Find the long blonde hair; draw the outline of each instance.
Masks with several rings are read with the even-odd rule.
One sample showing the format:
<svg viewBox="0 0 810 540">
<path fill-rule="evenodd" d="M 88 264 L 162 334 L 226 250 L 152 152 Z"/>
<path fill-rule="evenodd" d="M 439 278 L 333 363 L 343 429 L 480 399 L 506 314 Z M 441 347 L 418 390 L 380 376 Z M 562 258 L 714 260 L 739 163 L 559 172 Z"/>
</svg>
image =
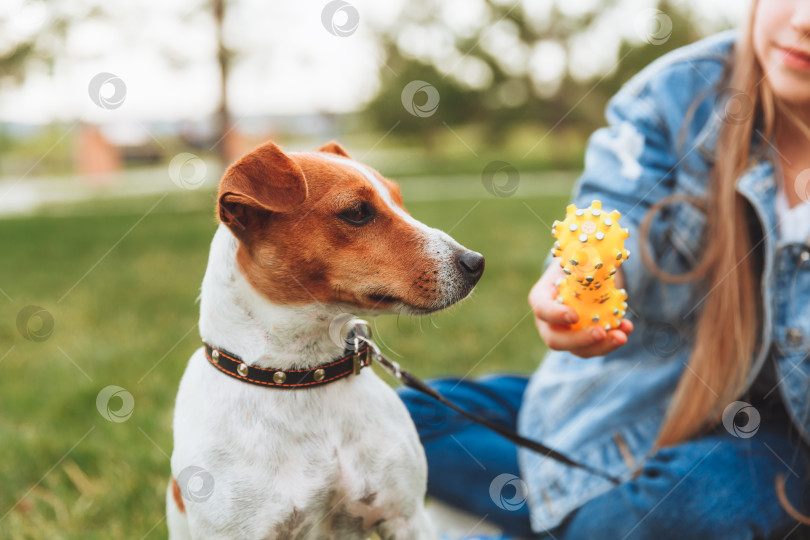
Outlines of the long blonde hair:
<svg viewBox="0 0 810 540">
<path fill-rule="evenodd" d="M 763 70 L 754 53 L 751 30 L 758 0 L 754 0 L 733 54 L 731 69 L 720 92 L 731 95 L 740 105 L 750 107 L 750 114 L 736 116 L 733 122 L 726 122 L 719 133 L 711 181 L 709 185 L 705 251 L 699 264 L 689 274 L 674 276 L 666 273 L 655 265 L 643 241 L 641 253 L 644 262 L 659 278 L 672 282 L 683 282 L 706 276 L 707 293 L 698 321 L 694 347 L 674 394 L 656 441 L 656 447 L 675 445 L 696 435 L 718 423 L 725 407 L 742 393 L 751 369 L 760 333 L 759 306 L 759 280 L 757 276 L 748 204 L 735 188 L 736 181 L 748 167 L 751 155 L 751 140 L 755 127 L 761 127 L 763 136 L 770 139 L 774 129 L 775 109 L 773 95 L 763 77 Z M 663 200 L 652 207 L 643 221 L 640 233 L 644 238 L 648 236 L 652 216 L 671 200 Z"/>
</svg>

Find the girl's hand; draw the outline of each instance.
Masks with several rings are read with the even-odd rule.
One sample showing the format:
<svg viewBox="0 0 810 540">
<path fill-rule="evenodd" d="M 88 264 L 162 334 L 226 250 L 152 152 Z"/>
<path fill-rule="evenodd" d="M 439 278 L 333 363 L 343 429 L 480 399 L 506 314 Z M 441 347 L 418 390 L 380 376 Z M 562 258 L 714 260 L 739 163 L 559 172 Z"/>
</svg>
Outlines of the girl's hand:
<svg viewBox="0 0 810 540">
<path fill-rule="evenodd" d="M 566 277 L 563 270 L 555 260 L 548 268 L 529 293 L 528 301 L 535 314 L 535 323 L 543 340 L 550 350 L 569 351 L 578 356 L 585 358 L 604 355 L 609 353 L 626 343 L 629 335 L 633 330 L 633 323 L 626 319 L 622 320 L 618 329 L 607 331 L 598 325 L 573 331 L 569 325 L 577 322 L 578 316 L 574 308 L 559 303 L 555 300 L 558 295 L 556 283 L 558 279 Z M 616 288 L 625 286 L 621 267 L 615 276 Z"/>
</svg>

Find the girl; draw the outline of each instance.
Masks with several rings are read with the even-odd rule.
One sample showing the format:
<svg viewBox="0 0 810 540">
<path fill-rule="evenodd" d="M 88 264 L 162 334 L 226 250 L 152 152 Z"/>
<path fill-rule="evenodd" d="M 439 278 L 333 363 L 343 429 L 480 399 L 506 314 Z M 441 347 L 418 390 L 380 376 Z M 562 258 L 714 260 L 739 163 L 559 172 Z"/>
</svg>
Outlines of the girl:
<svg viewBox="0 0 810 540">
<path fill-rule="evenodd" d="M 429 466 L 428 492 L 436 498 L 496 523 L 509 534 L 557 539 L 784 538 L 808 529 L 810 436 L 810 142 L 810 0 L 756 0 L 740 33 L 722 33 L 668 54 L 638 74 L 608 103 L 608 126 L 593 134 L 572 202 L 581 208 L 599 199 L 604 209 L 622 212 L 621 225 L 631 231 L 625 247 L 636 254 L 622 265 L 616 281 L 628 291 L 628 316 L 618 329 L 569 329 L 578 316 L 572 308 L 554 302 L 560 265 L 552 259 L 528 297 L 541 336 L 551 350 L 533 377 L 491 377 L 476 381 L 442 379 L 432 383 L 440 392 L 586 464 L 622 478 L 620 486 L 530 452 L 452 414 L 408 389 L 401 392 L 423 439 Z"/>
</svg>

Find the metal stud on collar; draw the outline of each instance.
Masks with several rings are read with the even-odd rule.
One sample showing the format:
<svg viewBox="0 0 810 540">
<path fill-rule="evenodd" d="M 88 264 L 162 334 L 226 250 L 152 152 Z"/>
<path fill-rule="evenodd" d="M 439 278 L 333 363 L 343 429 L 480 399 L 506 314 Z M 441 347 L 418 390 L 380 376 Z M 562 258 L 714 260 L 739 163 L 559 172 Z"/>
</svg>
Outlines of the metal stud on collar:
<svg viewBox="0 0 810 540">
<path fill-rule="evenodd" d="M 347 346 L 343 356 L 326 364 L 319 366 L 314 366 L 308 370 L 288 370 L 275 368 L 253 367 L 246 363 L 238 356 L 225 350 L 219 350 L 204 342 L 206 357 L 209 363 L 215 366 L 219 371 L 244 382 L 280 389 L 296 388 L 305 388 L 323 385 L 349 376 L 353 373 L 359 373 L 361 369 L 370 365 L 373 359 L 373 355 L 369 353 L 371 346 L 364 346 L 359 352 L 351 351 L 351 345 Z M 355 349 L 366 343 L 365 335 L 359 339 L 355 340 Z M 361 321 L 353 327 L 365 333 L 362 327 L 367 323 Z M 344 341 L 351 342 L 351 338 L 345 336 Z"/>
</svg>

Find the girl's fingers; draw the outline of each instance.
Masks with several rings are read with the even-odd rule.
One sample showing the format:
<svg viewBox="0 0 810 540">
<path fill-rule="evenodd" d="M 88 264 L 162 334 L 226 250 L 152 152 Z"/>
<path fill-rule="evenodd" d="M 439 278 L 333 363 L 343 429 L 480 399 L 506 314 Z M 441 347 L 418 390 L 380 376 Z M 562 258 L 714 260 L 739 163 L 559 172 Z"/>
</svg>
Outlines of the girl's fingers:
<svg viewBox="0 0 810 540">
<path fill-rule="evenodd" d="M 606 355 L 627 343 L 628 337 L 633 330 L 633 323 L 626 319 L 622 320 L 618 328 L 608 331 L 596 326 L 575 330 L 570 329 L 570 325 L 576 323 L 579 317 L 574 308 L 556 302 L 557 288 L 555 284 L 559 278 L 564 277 L 562 269 L 557 265 L 551 264 L 529 293 L 528 301 L 535 314 L 535 323 L 542 339 L 551 350 L 569 351 L 583 358 Z"/>
<path fill-rule="evenodd" d="M 612 330 L 607 333 L 604 339 L 597 341 L 590 345 L 582 348 L 569 350 L 571 353 L 584 358 L 588 358 L 596 356 L 603 356 L 612 352 L 626 343 L 628 339 L 627 334 L 620 330 Z"/>
<path fill-rule="evenodd" d="M 619 325 L 618 330 L 622 331 L 627 337 L 633 331 L 634 327 L 633 322 L 627 319 L 622 319 Z"/>
<path fill-rule="evenodd" d="M 576 312 L 573 308 L 556 302 L 557 292 L 557 288 L 555 284 L 558 278 L 564 275 L 561 269 L 557 266 L 552 264 L 534 286 L 530 292 L 528 300 L 530 305 L 534 311 L 535 317 L 550 324 L 561 325 L 575 324 L 578 319 Z"/>
<path fill-rule="evenodd" d="M 553 350 L 566 351 L 572 351 L 576 349 L 584 349 L 602 341 L 605 339 L 605 330 L 599 327 L 594 327 L 576 330 L 571 330 L 569 326 L 564 326 L 549 324 L 541 320 L 536 320 L 538 329 L 542 338 L 548 347 Z"/>
</svg>

